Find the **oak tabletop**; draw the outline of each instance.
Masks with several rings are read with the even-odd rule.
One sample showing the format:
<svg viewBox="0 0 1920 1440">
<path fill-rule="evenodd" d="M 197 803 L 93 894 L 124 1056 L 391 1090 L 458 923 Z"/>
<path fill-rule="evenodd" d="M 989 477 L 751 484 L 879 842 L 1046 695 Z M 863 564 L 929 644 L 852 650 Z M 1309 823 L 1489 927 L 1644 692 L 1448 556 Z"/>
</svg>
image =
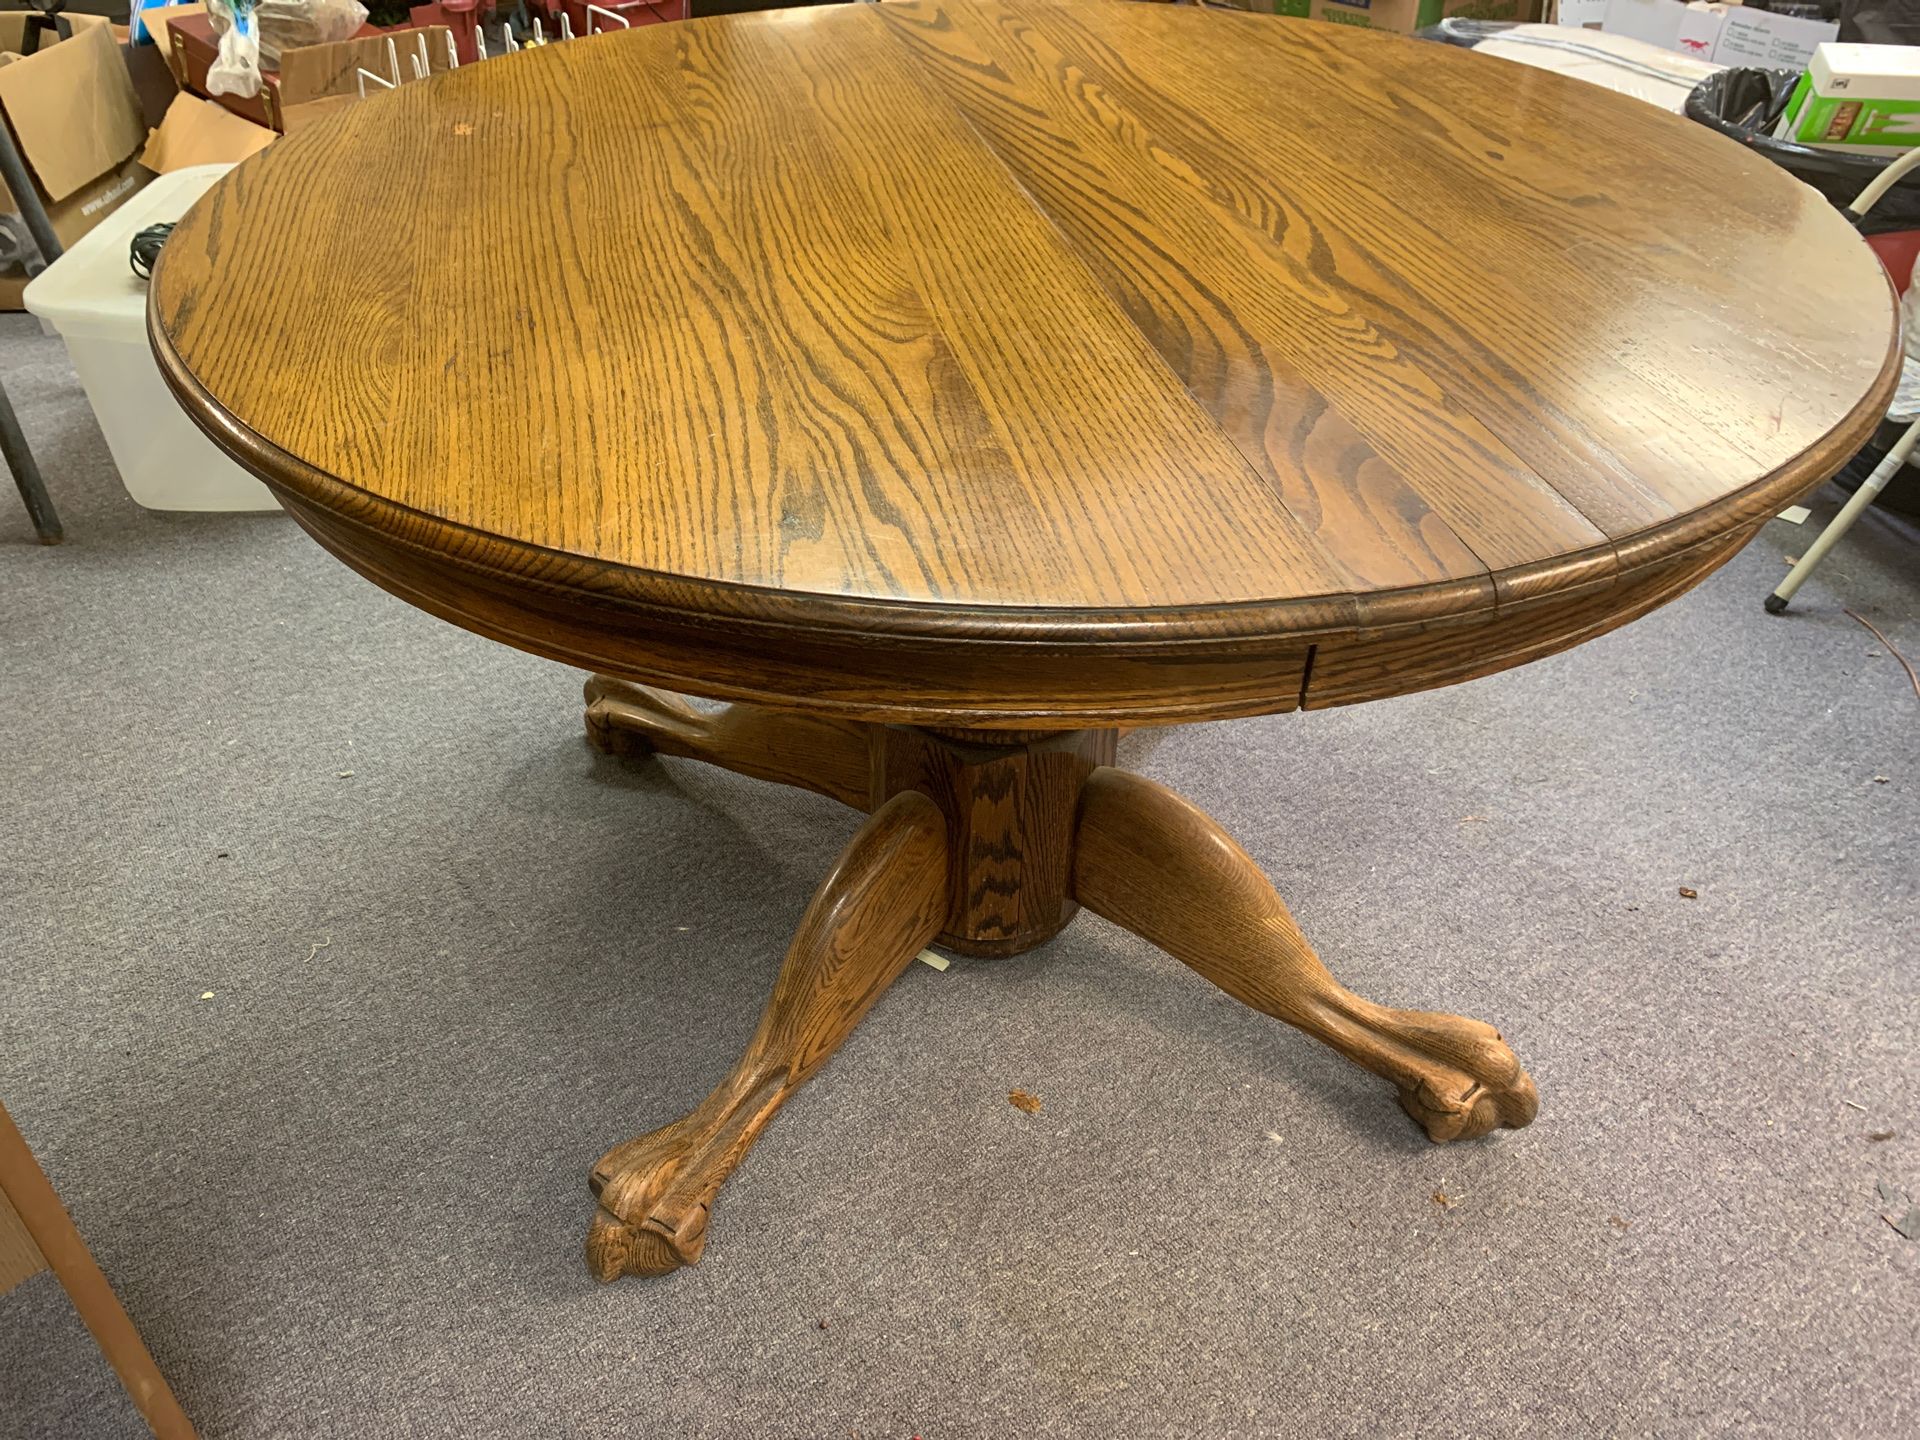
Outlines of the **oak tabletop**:
<svg viewBox="0 0 1920 1440">
<path fill-rule="evenodd" d="M 1265 16 L 1112 0 L 902 0 L 687 22 L 545 46 L 408 86 L 278 142 L 216 187 L 171 236 L 151 289 L 150 333 L 186 408 L 349 562 L 450 618 L 565 658 L 594 658 L 485 607 L 397 573 L 440 556 L 574 598 L 616 596 L 709 622 L 1062 645 L 1355 640 L 1595 592 L 1686 551 L 1736 537 L 1834 471 L 1879 419 L 1898 367 L 1895 301 L 1874 255 L 1819 195 L 1703 127 L 1575 81 L 1429 43 Z M 1306 699 L 1278 675 L 1238 711 Z M 947 697 L 965 713 L 988 681 Z"/>
</svg>

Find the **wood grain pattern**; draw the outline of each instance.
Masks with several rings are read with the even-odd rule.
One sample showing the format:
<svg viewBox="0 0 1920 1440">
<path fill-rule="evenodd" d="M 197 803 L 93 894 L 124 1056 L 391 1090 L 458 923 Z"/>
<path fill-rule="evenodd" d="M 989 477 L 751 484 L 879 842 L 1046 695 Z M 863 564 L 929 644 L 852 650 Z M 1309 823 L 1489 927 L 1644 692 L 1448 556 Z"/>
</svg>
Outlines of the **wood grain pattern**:
<svg viewBox="0 0 1920 1440">
<path fill-rule="evenodd" d="M 876 805 L 900 793 L 919 792 L 933 799 L 948 821 L 949 911 L 937 943 L 964 954 L 1009 956 L 1033 948 L 1064 928 L 1076 911 L 1069 884 L 1073 838 L 1081 787 L 1094 768 L 1114 762 L 1118 733 L 1110 728 L 1044 735 L 942 734 L 899 726 L 873 730 L 871 791 Z"/>
<path fill-rule="evenodd" d="M 47 1267 L 52 1271 L 157 1440 L 194 1440 L 195 1431 L 138 1333 L 5 1107 L 0 1105 L 0 1203 L 9 1207 Z"/>
<path fill-rule="evenodd" d="M 1302 1030 L 1396 1086 L 1403 1106 L 1435 1142 L 1475 1138 L 1495 1128 L 1525 1126 L 1539 1107 L 1535 1086 L 1495 1028 L 1448 1014 L 1390 1009 L 1357 996 L 1337 984 L 1301 933 L 1286 906 L 1252 860 L 1203 811 L 1161 785 L 1121 770 L 1103 767 L 1090 777 L 1083 793 L 1074 862 L 1074 890 L 1082 905 L 1160 946 L 1241 1002 Z"/>
<path fill-rule="evenodd" d="M 1472 621 L 1439 621 L 1417 636 L 1401 633 L 1380 641 L 1366 639 L 1317 645 L 1302 691 L 1303 708 L 1323 708 L 1444 686 L 1484 676 L 1561 651 L 1624 625 L 1685 592 L 1728 561 L 1755 533 L 1758 524 L 1750 523 L 1726 535 L 1635 568 L 1604 577 L 1583 590 L 1563 593 L 1555 604 L 1518 607 L 1495 626 L 1464 637 L 1457 628 Z"/>
<path fill-rule="evenodd" d="M 1062 91 L 1048 116 L 1119 115 L 1122 141 L 1079 150 L 1099 170 L 1133 158 L 1128 194 L 1165 189 L 1277 256 L 1315 256 L 1317 267 L 1293 280 L 1372 342 L 1367 383 L 1338 392 L 1363 431 L 1382 436 L 1419 400 L 1390 382 L 1397 366 L 1421 372 L 1406 378 L 1525 450 L 1535 471 L 1611 536 L 1631 533 L 1726 492 L 1726 466 L 1783 465 L 1823 436 L 1820 409 L 1846 406 L 1876 377 L 1881 320 L 1872 265 L 1817 273 L 1771 251 L 1807 245 L 1827 207 L 1797 187 L 1773 187 L 1765 162 L 1647 107 L 1589 106 L 1594 88 L 1539 72 L 1514 74 L 1461 54 L 1419 51 L 1415 84 L 1405 42 L 1319 27 L 1277 27 L 1245 15 L 1217 16 L 1251 63 L 1223 67 L 1174 42 L 1182 27 L 1155 7 L 1025 5 L 1000 25 L 965 24 L 968 35 L 995 34 L 1008 67 L 1026 66 Z M 1522 562 L 1519 536 L 1483 528 L 1512 522 L 1449 476 L 1442 496 L 1424 467 L 1418 481 L 1496 571 Z M 1723 177 L 1726 209 L 1681 226 L 1647 183 L 1650 172 Z M 1784 290 L 1760 327 L 1738 323 L 1752 308 L 1753 275 L 1776 272 Z M 1270 346 L 1288 341 L 1235 294 L 1230 309 Z M 1788 363 L 1769 328 L 1784 323 L 1808 346 Z M 907 23 L 948 6 L 890 7 L 889 17 Z M 1489 73 L 1512 82 L 1503 98 L 1488 96 Z M 1528 142 L 1528 130 L 1545 121 L 1553 143 Z M 1346 384 L 1326 361 L 1316 378 Z"/>
<path fill-rule="evenodd" d="M 947 820 L 948 910 L 937 943 L 971 955 L 1009 955 L 1033 948 L 1063 929 L 1077 909 L 1069 888 L 1070 857 L 1080 789 L 1090 772 L 1115 760 L 1118 731 L 935 731 L 907 727 L 866 725 L 736 703 L 716 712 L 702 712 L 680 697 L 598 675 L 586 682 L 586 731 L 591 744 L 606 753 L 638 759 L 655 753 L 690 759 L 764 780 L 816 791 L 863 811 L 876 811 L 897 795 L 915 792 L 933 800 Z"/>
<path fill-rule="evenodd" d="M 669 688 L 871 721 L 1015 728 L 1216 718 L 1412 691 L 1551 652 L 1679 592 L 1680 567 L 1827 477 L 1871 430 L 1898 373 L 1894 303 L 1876 260 L 1840 218 L 1790 178 L 1698 127 L 1572 81 L 1428 44 L 1258 16 L 1091 0 L 907 0 L 668 25 L 530 51 L 407 87 L 284 140 L 217 186 L 169 240 L 153 286 L 148 326 L 164 373 L 191 415 L 346 563 L 436 615 L 535 652 Z M 447 238 L 506 230 L 539 243 L 474 247 Z"/>
<path fill-rule="evenodd" d="M 1198 400 L 1347 567 L 1359 591 L 1486 577 L 1489 564 L 1511 567 L 1595 546 L 1603 537 L 1402 352 L 1392 328 L 1357 310 L 1341 269 L 1352 266 L 1350 238 L 1316 226 L 1294 156 L 1283 146 L 1267 162 L 1286 171 L 1285 187 L 1263 182 L 1266 166 L 1221 138 L 1246 132 L 1227 115 L 1204 120 L 1190 108 L 1190 87 L 1160 93 L 1133 77 L 1151 58 L 1104 42 L 1094 31 L 1115 7 L 981 6 L 954 2 L 890 6 L 884 13 L 935 65 L 947 90 L 1082 254 Z M 1254 192 L 1246 220 L 1220 198 L 1222 185 Z"/>
<path fill-rule="evenodd" d="M 1407 1108 L 1435 1140 L 1473 1138 L 1495 1127 L 1525 1125 L 1538 1105 L 1532 1084 L 1492 1027 L 1450 1015 L 1390 1009 L 1357 997 L 1334 982 L 1265 876 L 1211 818 L 1166 788 L 1113 767 L 1116 732 L 948 732 L 867 726 L 875 816 L 891 815 L 896 843 L 936 816 L 943 832 L 942 943 L 975 955 L 1015 954 L 1043 943 L 1071 920 L 1078 902 L 1168 950 L 1243 1002 L 1286 1021 L 1395 1083 Z M 787 1092 L 757 1050 L 694 1120 L 625 1146 L 595 1173 L 603 1178 L 643 1155 L 657 1169 L 661 1143 L 678 1153 L 691 1145 L 721 1157 L 692 1169 L 673 1186 L 706 1204 L 765 1117 Z M 858 936 L 899 916 L 898 863 L 876 840 L 855 842 L 836 877 L 823 886 Z M 694 758 L 749 773 L 769 750 L 796 755 L 811 747 L 775 738 L 783 725 L 802 735 L 819 720 L 764 712 L 735 731 L 750 738 L 737 753 L 721 741 L 687 748 Z M 842 1037 L 859 1011 L 834 1006 L 801 1022 L 791 996 L 812 997 L 840 982 L 793 987 L 784 980 L 765 1024 L 823 1026 Z M 831 928 L 811 911 L 787 963 L 797 975 L 818 969 Z M 836 746 L 826 762 L 836 774 L 845 768 L 845 752 Z M 924 899 L 925 875 L 906 887 L 916 906 Z M 813 778 L 771 777 L 832 793 Z M 652 697 L 650 708 L 672 714 L 671 697 Z M 680 1234 L 679 1220 L 652 1231 Z M 678 1264 L 697 1252 L 681 1246 Z"/>
<path fill-rule="evenodd" d="M 714 714 L 697 710 L 678 697 L 600 675 L 585 683 L 586 729 L 590 742 L 605 753 L 628 756 L 662 753 L 701 761 L 764 780 L 811 789 L 863 811 L 869 809 L 869 729 L 845 722 L 734 705 Z"/>
<path fill-rule="evenodd" d="M 756 1034 L 733 1071 L 696 1110 L 677 1122 L 616 1147 L 594 1165 L 590 1182 L 600 1204 L 585 1244 L 588 1266 L 599 1279 L 658 1274 L 697 1262 L 706 1244 L 709 1219 L 716 1195 L 778 1108 L 836 1051 L 870 1007 L 939 929 L 948 909 L 946 823 L 927 796 L 904 792 L 870 815 L 817 891 L 794 937 Z"/>
<path fill-rule="evenodd" d="M 4 1190 L 0 1190 L 0 1299 L 9 1293 L 21 1283 L 44 1270 L 46 1266 L 45 1261 L 17 1213 L 5 1196 Z"/>
<path fill-rule="evenodd" d="M 875 810 L 807 909 L 753 1042 L 729 1076 L 688 1117 L 614 1148 L 595 1166 L 590 1183 L 601 1201 L 586 1244 L 589 1266 L 600 1279 L 659 1274 L 699 1261 L 717 1193 L 773 1114 L 841 1043 L 888 984 L 937 930 L 941 944 L 977 955 L 1009 955 L 1039 946 L 1071 921 L 1079 903 L 1159 945 L 1241 1001 L 1291 1024 L 1396 1085 L 1404 1108 L 1439 1143 L 1529 1124 L 1539 1105 L 1533 1083 L 1492 1026 L 1448 1014 L 1390 1009 L 1358 997 L 1334 982 L 1266 878 L 1211 818 L 1171 791 L 1113 767 L 1116 731 L 1026 732 L 844 726 L 822 747 L 817 718 L 733 708 L 713 729 L 692 725 L 693 742 L 663 751 L 829 793 L 845 788 L 846 734 L 864 731 Z M 680 701 L 597 679 L 592 723 L 679 738 L 688 727 Z M 807 754 L 820 755 L 831 780 L 796 773 Z"/>
</svg>

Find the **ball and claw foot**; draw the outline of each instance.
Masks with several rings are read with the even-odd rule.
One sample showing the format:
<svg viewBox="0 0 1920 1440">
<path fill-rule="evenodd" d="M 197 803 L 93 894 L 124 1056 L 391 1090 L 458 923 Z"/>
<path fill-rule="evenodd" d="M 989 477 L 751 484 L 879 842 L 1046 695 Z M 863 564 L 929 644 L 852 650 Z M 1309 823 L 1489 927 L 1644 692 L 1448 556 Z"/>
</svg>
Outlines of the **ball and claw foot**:
<svg viewBox="0 0 1920 1440">
<path fill-rule="evenodd" d="M 584 727 L 589 745 L 603 754 L 640 759 L 656 753 L 648 729 L 662 703 L 677 704 L 676 697 L 666 697 L 640 686 L 594 674 L 584 685 L 585 708 Z M 661 719 L 680 719 L 668 709 Z"/>
<path fill-rule="evenodd" d="M 585 1251 L 589 1272 L 602 1284 L 624 1276 L 658 1276 L 697 1262 L 705 1246 L 705 1215 L 693 1236 L 670 1236 L 643 1225 L 628 1225 L 601 1207 L 591 1223 Z"/>
<path fill-rule="evenodd" d="M 742 773 L 810 787 L 862 810 L 886 793 L 820 886 L 801 921 L 755 1035 L 733 1070 L 691 1115 L 609 1150 L 590 1175 L 597 1205 L 584 1248 L 595 1278 L 662 1275 L 701 1260 L 717 1193 L 773 1114 L 840 1045 L 887 986 L 948 923 L 955 893 L 947 815 L 928 793 L 888 787 L 870 727 L 780 716 L 741 704 L 710 712 L 628 683 L 598 677 L 588 686 L 588 733 L 596 744 L 615 753 L 660 753 L 707 761 Z M 1493 1026 L 1450 1014 L 1389 1008 L 1350 992 L 1330 975 L 1265 875 L 1210 817 L 1170 790 L 1107 765 L 1095 765 L 1081 783 L 1063 849 L 1072 899 L 1161 947 L 1238 1000 L 1310 1035 L 1393 1085 L 1405 1110 L 1438 1143 L 1528 1125 L 1539 1108 L 1535 1086 Z"/>
<path fill-rule="evenodd" d="M 698 1173 L 701 1160 L 711 1154 L 710 1136 L 700 1135 L 699 1112 L 613 1149 L 595 1165 L 589 1182 L 598 1202 L 584 1248 L 589 1271 L 603 1284 L 624 1275 L 654 1276 L 697 1263 L 704 1250 L 713 1202 L 732 1165 L 727 1163 L 703 1178 Z"/>
<path fill-rule="evenodd" d="M 695 760 L 752 777 L 817 791 L 863 812 L 872 808 L 869 727 L 843 721 L 769 711 L 739 703 L 716 710 L 699 710 L 677 695 L 597 674 L 585 682 L 585 730 L 588 743 L 604 754 L 635 759 L 664 755 Z"/>
<path fill-rule="evenodd" d="M 1142 777 L 1113 769 L 1096 770 L 1082 793 L 1073 877 L 1076 897 L 1088 908 L 1158 945 L 1243 1003 L 1295 1027 L 1393 1084 L 1404 1108 L 1436 1142 L 1475 1139 L 1494 1129 L 1525 1127 L 1539 1110 L 1536 1087 L 1493 1025 L 1445 1013 L 1393 1009 L 1367 1000 L 1342 987 L 1325 968 L 1265 875 L 1210 817 L 1182 797 Z"/>
<path fill-rule="evenodd" d="M 626 1275 L 654 1277 L 700 1260 L 717 1194 L 777 1110 L 836 1051 L 871 1006 L 939 930 L 947 912 L 948 848 L 944 816 L 928 797 L 910 791 L 890 798 L 863 824 L 816 892 L 794 936 L 756 1033 L 737 1065 L 690 1115 L 609 1150 L 594 1167 L 589 1182 L 598 1202 L 584 1248 L 588 1269 L 602 1283 Z"/>
<path fill-rule="evenodd" d="M 1403 1044 L 1419 1052 L 1428 1065 L 1416 1083 L 1397 1087 L 1402 1107 L 1436 1143 L 1477 1139 L 1499 1128 L 1518 1129 L 1530 1124 L 1539 1110 L 1537 1087 L 1493 1026 L 1452 1015 L 1417 1012 L 1390 1012 L 1396 1019 L 1392 1034 Z"/>
</svg>

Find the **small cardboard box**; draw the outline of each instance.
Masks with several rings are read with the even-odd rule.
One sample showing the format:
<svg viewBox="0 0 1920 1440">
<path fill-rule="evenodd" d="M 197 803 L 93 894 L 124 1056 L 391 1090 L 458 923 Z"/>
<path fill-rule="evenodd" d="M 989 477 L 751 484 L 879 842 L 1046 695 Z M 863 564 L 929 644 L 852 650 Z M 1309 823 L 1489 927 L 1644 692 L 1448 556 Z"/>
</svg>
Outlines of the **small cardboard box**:
<svg viewBox="0 0 1920 1440">
<path fill-rule="evenodd" d="M 1540 0 L 1219 0 L 1232 8 L 1410 34 L 1447 18 L 1469 18 L 1526 22 L 1538 18 Z"/>
<path fill-rule="evenodd" d="M 1920 141 L 1920 50 L 1912 46 L 1821 43 L 1795 90 L 1777 135 L 1801 143 L 1830 149 L 1877 151 L 1911 148 Z"/>
<path fill-rule="evenodd" d="M 0 111 L 62 245 L 74 244 L 152 179 L 137 157 L 147 137 L 141 109 L 110 25 L 95 17 L 73 16 L 70 39 L 43 36 L 34 54 L 0 53 Z M 0 186 L 0 213 L 8 230 L 0 273 L 0 309 L 19 310 L 30 258 L 38 260 L 13 197 Z M 27 15 L 0 13 L 0 50 L 23 43 Z"/>
</svg>

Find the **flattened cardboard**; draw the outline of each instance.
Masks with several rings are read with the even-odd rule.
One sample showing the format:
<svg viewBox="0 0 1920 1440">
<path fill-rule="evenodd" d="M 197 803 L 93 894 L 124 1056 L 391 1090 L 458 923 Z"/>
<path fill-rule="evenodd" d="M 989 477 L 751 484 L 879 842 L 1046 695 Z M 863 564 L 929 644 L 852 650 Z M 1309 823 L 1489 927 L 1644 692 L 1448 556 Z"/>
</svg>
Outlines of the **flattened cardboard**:
<svg viewBox="0 0 1920 1440">
<path fill-rule="evenodd" d="M 161 174 L 192 166 L 216 163 L 236 164 L 275 141 L 277 133 L 246 120 L 201 97 L 182 93 L 175 97 L 158 128 L 151 134 L 140 161 L 149 169 Z"/>
<path fill-rule="evenodd" d="M 71 38 L 0 67 L 0 104 L 25 159 L 51 202 L 66 200 L 103 173 L 135 154 L 146 138 L 138 101 L 109 28 L 93 25 L 77 31 Z"/>
</svg>

